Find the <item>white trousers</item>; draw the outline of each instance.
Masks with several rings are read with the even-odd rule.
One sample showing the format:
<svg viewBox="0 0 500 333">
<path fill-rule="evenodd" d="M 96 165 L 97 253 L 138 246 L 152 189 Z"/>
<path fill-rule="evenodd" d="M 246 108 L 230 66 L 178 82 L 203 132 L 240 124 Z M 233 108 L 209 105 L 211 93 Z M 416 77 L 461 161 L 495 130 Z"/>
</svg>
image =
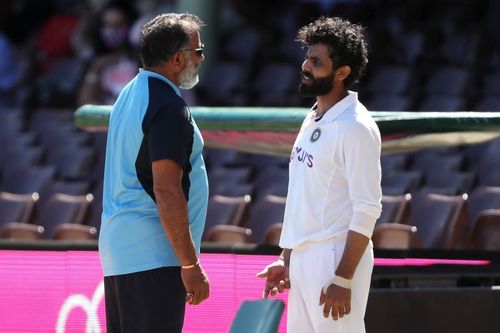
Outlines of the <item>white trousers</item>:
<svg viewBox="0 0 500 333">
<path fill-rule="evenodd" d="M 336 238 L 321 242 L 309 242 L 302 245 L 292 251 L 290 262 L 290 281 L 291 285 L 288 298 L 287 333 L 365 333 L 364 317 L 368 298 L 373 267 L 373 247 L 370 241 L 365 252 L 360 261 L 353 277 L 351 291 L 351 313 L 335 321 L 331 317 L 325 318 L 323 314 L 323 306 L 319 304 L 321 288 L 331 280 L 342 256 L 346 240 L 345 238 Z"/>
</svg>

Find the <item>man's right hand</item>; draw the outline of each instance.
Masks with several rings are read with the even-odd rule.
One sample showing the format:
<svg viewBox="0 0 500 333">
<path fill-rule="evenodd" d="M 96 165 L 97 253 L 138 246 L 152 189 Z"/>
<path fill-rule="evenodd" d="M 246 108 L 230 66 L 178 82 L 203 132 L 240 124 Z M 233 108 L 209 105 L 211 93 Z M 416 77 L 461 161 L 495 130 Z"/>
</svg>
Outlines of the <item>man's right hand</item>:
<svg viewBox="0 0 500 333">
<path fill-rule="evenodd" d="M 263 298 L 268 298 L 269 294 L 271 294 L 271 296 L 275 296 L 278 292 L 281 293 L 286 289 L 290 288 L 289 272 L 289 268 L 284 264 L 283 260 L 279 260 L 267 266 L 264 270 L 257 274 L 257 277 L 262 278 L 267 278 L 265 286 L 263 293 Z"/>
<path fill-rule="evenodd" d="M 186 300 L 189 304 L 196 305 L 200 304 L 209 297 L 209 283 L 208 278 L 206 274 L 201 265 L 202 264 L 196 264 L 193 268 L 181 269 L 181 276 L 187 293 Z"/>
</svg>

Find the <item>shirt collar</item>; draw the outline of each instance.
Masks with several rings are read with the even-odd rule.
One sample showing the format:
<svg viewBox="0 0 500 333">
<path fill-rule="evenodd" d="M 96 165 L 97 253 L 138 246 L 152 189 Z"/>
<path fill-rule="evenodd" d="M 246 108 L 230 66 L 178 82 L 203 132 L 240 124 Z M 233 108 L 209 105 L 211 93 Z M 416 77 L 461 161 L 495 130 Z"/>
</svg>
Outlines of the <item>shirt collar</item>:
<svg viewBox="0 0 500 333">
<path fill-rule="evenodd" d="M 329 109 L 327 110 L 319 121 L 323 122 L 324 121 L 329 122 L 333 121 L 339 117 L 348 107 L 358 102 L 358 96 L 357 92 L 348 91 L 348 95 L 341 100 L 335 104 Z M 315 104 L 311 110 L 315 110 L 318 104 Z"/>
<path fill-rule="evenodd" d="M 162 80 L 170 85 L 178 96 L 182 97 L 180 89 L 166 77 L 156 72 L 141 68 L 140 67 L 139 72 L 140 74 L 145 75 L 152 77 L 158 78 L 158 79 Z"/>
</svg>

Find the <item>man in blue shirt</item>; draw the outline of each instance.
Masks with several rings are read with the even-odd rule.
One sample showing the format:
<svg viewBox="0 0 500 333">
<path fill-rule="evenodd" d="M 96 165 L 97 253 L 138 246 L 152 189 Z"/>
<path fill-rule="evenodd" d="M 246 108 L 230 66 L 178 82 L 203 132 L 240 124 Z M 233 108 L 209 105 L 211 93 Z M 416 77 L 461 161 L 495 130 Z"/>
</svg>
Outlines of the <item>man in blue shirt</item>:
<svg viewBox="0 0 500 333">
<path fill-rule="evenodd" d="M 107 332 L 182 332 L 186 301 L 196 306 L 209 297 L 208 279 L 198 259 L 208 200 L 208 185 L 206 171 L 202 156 L 203 142 L 200 132 L 178 89 L 191 89 L 198 81 L 198 69 L 205 58 L 199 32 L 203 24 L 199 18 L 190 14 L 162 14 L 145 24 L 141 32 L 140 56 L 143 67 L 135 78 L 122 90 L 112 110 L 109 122 L 103 192 L 103 210 L 99 241 L 99 250 L 104 274 L 107 328 Z"/>
</svg>

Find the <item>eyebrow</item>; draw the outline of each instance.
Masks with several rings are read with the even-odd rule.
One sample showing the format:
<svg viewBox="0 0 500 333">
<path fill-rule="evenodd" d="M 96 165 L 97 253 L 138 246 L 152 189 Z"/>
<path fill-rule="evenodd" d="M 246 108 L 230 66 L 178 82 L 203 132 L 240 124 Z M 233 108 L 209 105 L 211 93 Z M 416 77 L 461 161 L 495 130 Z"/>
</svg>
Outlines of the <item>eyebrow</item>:
<svg viewBox="0 0 500 333">
<path fill-rule="evenodd" d="M 310 59 L 318 62 L 323 63 L 323 60 L 320 58 L 316 56 L 312 56 L 306 55 L 306 57 Z"/>
</svg>

